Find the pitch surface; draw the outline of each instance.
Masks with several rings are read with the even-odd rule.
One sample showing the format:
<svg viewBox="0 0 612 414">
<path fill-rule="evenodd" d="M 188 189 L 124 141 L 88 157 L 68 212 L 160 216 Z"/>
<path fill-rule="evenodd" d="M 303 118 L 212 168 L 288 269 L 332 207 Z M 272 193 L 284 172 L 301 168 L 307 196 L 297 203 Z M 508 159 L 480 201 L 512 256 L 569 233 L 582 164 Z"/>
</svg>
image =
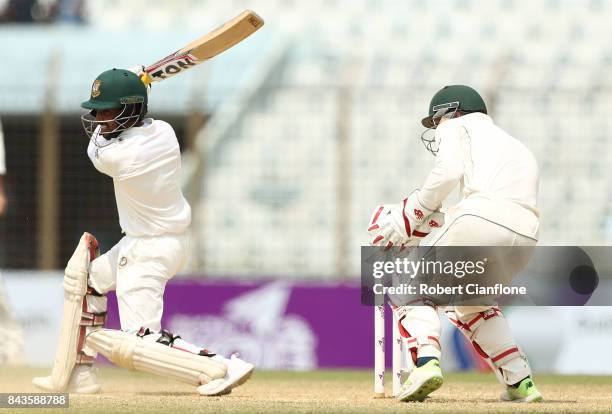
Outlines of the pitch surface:
<svg viewBox="0 0 612 414">
<path fill-rule="evenodd" d="M 152 376 L 109 367 L 101 369 L 99 375 L 104 390 L 98 396 L 70 395 L 70 409 L 45 410 L 37 409 L 19 409 L 20 413 L 32 412 L 93 413 L 110 414 L 119 413 L 170 412 L 174 414 L 202 412 L 221 413 L 356 413 L 503 413 L 612 412 L 612 377 L 537 375 L 535 380 L 546 401 L 541 403 L 528 405 L 498 402 L 498 396 L 501 389 L 492 374 L 446 374 L 444 386 L 423 403 L 400 403 L 391 398 L 372 399 L 372 373 L 367 371 L 323 371 L 308 373 L 268 372 L 255 372 L 251 380 L 228 396 L 210 398 L 197 396 L 193 387 Z M 46 374 L 48 370 L 28 368 L 14 368 L 0 367 L 0 392 L 36 392 L 30 381 L 33 376 Z M 0 414 L 7 411 L 0 408 Z"/>
</svg>

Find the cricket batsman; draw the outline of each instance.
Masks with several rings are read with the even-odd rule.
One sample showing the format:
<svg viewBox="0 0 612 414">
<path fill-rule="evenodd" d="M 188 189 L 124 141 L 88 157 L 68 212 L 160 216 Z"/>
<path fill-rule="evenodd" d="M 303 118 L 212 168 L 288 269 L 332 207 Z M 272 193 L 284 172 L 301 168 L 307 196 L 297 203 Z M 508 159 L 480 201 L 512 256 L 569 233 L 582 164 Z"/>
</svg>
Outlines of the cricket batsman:
<svg viewBox="0 0 612 414">
<path fill-rule="evenodd" d="M 538 243 L 539 213 L 536 204 L 538 185 L 538 168 L 534 156 L 523 144 L 498 127 L 488 115 L 484 100 L 474 89 L 463 85 L 451 85 L 443 88 L 434 95 L 429 106 L 429 114 L 421 122 L 428 129 L 420 136 L 426 147 L 435 157 L 435 164 L 421 188 L 410 193 L 402 203 L 376 209 L 368 229 L 374 246 L 410 246 L 422 227 L 427 225 L 433 216 L 438 222 L 442 203 L 452 190 L 459 186 L 461 199 L 456 205 L 447 210 L 442 227 L 426 241 L 429 246 L 517 246 L 530 250 Z M 526 402 L 542 401 L 542 397 L 534 384 L 531 371 L 527 358 L 512 337 L 508 323 L 497 306 L 455 306 L 446 308 L 446 313 L 452 323 L 456 325 L 490 366 L 505 389 L 500 398 L 505 401 Z M 415 365 L 397 397 L 400 401 L 421 401 L 443 384 L 443 378 L 439 362 L 441 355 L 440 341 L 441 327 L 437 304 L 425 298 L 418 306 L 400 306 L 396 309 L 401 334 L 407 339 Z M 523 263 L 500 264 L 517 273 L 527 264 Z"/>
<path fill-rule="evenodd" d="M 119 366 L 185 382 L 196 387 L 199 394 L 208 396 L 226 394 L 249 378 L 255 367 L 234 355 L 226 358 L 192 344 L 161 328 L 164 286 L 181 268 L 186 261 L 189 243 L 188 227 L 191 221 L 191 210 L 180 189 L 181 161 L 179 145 L 173 128 L 167 122 L 147 118 L 148 89 L 139 76 L 143 75 L 143 66 L 130 70 L 114 69 L 103 72 L 93 82 L 89 99 L 81 105 L 90 111 L 82 117 L 83 126 L 90 139 L 87 153 L 95 168 L 113 179 L 120 225 L 125 236 L 105 254 L 99 256 L 97 240 L 89 233 L 83 235 L 65 270 L 63 319 L 60 340 L 51 376 L 35 378 L 33 384 L 46 391 L 84 393 L 96 393 L 101 389 L 92 362 L 98 352 Z M 106 293 L 116 290 L 121 330 L 103 329 L 107 310 Z"/>
</svg>

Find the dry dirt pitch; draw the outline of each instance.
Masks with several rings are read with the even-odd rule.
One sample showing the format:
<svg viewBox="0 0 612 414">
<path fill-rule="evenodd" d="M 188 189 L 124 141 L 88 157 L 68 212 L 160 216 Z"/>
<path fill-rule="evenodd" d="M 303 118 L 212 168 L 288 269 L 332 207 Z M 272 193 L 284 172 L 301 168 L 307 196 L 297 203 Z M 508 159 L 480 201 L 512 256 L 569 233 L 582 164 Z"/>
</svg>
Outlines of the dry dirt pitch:
<svg viewBox="0 0 612 414">
<path fill-rule="evenodd" d="M 44 410 L 40 409 L 0 410 L 0 414 L 4 412 L 26 413 L 59 412 L 101 413 L 105 414 L 159 412 L 176 414 L 181 413 L 325 413 L 482 413 L 509 413 L 612 412 L 612 377 L 561 376 L 537 375 L 536 381 L 546 400 L 542 403 L 527 405 L 498 402 L 499 386 L 492 375 L 480 374 L 450 374 L 445 377 L 445 385 L 424 403 L 400 403 L 390 398 L 377 400 L 372 398 L 372 373 L 367 371 L 322 371 L 311 373 L 255 372 L 251 380 L 228 396 L 209 398 L 196 396 L 192 387 L 169 381 L 163 381 L 156 377 L 114 368 L 104 368 L 99 372 L 104 392 L 94 396 L 83 396 L 71 395 L 69 409 Z M 41 369 L 0 367 L 0 392 L 36 392 L 30 384 L 31 377 L 49 372 Z"/>
</svg>

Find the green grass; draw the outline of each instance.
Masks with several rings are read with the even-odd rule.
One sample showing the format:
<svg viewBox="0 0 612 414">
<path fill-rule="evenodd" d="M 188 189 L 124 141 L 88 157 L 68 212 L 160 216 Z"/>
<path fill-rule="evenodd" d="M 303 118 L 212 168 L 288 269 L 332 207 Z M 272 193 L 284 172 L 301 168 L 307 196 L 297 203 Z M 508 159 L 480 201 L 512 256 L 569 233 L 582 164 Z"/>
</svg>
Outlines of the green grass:
<svg viewBox="0 0 612 414">
<path fill-rule="evenodd" d="M 423 403 L 400 403 L 391 398 L 372 399 L 373 375 L 367 371 L 323 371 L 303 373 L 283 372 L 256 372 L 251 380 L 228 396 L 208 398 L 198 396 L 193 387 L 144 374 L 113 368 L 102 368 L 99 375 L 103 388 L 102 393 L 97 395 L 70 395 L 70 409 L 45 410 L 37 409 L 22 409 L 12 412 L 25 413 L 29 412 L 96 413 L 108 414 L 156 412 L 173 413 L 295 413 L 441 413 L 509 413 L 612 412 L 612 377 L 537 375 L 535 381 L 546 401 L 531 405 L 498 402 L 498 398 L 501 388 L 492 374 L 466 373 L 445 375 L 445 385 Z M 0 367 L 0 392 L 37 392 L 30 384 L 31 377 L 48 374 L 47 370 L 27 368 L 10 368 Z"/>
</svg>

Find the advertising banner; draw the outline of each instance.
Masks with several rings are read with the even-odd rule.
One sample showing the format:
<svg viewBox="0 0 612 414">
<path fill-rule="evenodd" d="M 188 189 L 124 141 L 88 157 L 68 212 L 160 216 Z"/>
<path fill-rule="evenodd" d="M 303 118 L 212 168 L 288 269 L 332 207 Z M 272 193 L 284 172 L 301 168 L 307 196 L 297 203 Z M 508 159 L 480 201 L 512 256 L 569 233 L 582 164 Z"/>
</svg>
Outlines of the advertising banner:
<svg viewBox="0 0 612 414">
<path fill-rule="evenodd" d="M 365 369 L 373 369 L 374 345 L 373 307 L 361 304 L 361 283 L 295 282 L 276 280 L 248 281 L 199 279 L 193 277 L 173 279 L 166 287 L 162 327 L 186 339 L 225 356 L 237 352 L 262 370 Z M 593 374 L 612 374 L 612 358 L 606 350 L 612 345 L 612 307 L 600 306 L 569 307 L 565 306 L 512 306 L 502 308 L 517 341 L 529 356 L 535 371 Z M 63 292 L 61 272 L 8 272 L 3 272 L 5 307 L 22 330 L 15 335 L 23 345 L 23 360 L 27 365 L 50 366 L 55 355 L 60 327 Z M 442 347 L 443 353 L 442 364 L 446 370 L 489 369 L 459 331 L 452 326 L 441 312 L 443 324 Z M 115 294 L 109 293 L 107 328 L 119 329 L 120 325 Z M 391 314 L 387 306 L 386 348 L 387 366 L 391 367 Z M 582 357 L 584 348 L 600 356 L 589 364 Z"/>
</svg>

